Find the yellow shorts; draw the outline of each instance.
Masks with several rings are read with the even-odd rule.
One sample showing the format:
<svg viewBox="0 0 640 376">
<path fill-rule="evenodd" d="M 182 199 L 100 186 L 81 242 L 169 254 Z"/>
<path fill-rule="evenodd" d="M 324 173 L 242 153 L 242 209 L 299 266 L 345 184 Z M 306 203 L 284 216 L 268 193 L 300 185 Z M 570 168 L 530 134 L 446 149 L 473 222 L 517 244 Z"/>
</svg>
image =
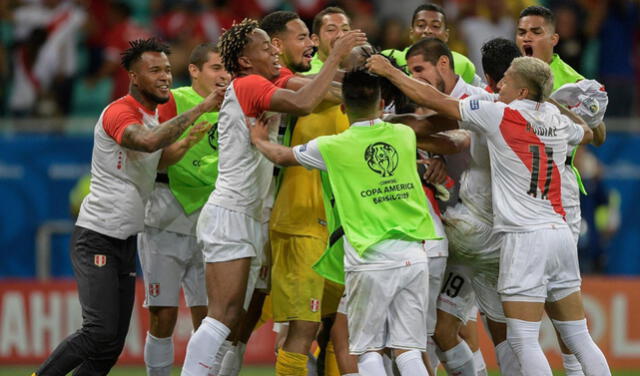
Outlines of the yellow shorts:
<svg viewBox="0 0 640 376">
<path fill-rule="evenodd" d="M 336 312 L 339 301 L 342 294 L 342 286 L 327 281 L 310 268 L 320 257 L 326 248 L 326 241 L 310 236 L 298 236 L 271 231 L 270 235 L 272 254 L 271 287 L 271 294 L 273 309 L 273 319 L 277 322 L 283 322 L 297 320 L 320 322 L 322 317 Z"/>
</svg>

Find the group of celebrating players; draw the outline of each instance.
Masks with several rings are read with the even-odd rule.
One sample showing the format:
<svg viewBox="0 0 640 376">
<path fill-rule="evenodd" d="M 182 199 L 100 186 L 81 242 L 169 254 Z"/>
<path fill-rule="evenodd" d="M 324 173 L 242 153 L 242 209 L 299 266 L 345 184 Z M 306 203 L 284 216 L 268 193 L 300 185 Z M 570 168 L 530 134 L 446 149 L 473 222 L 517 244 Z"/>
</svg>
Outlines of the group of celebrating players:
<svg viewBox="0 0 640 376">
<path fill-rule="evenodd" d="M 441 363 L 449 375 L 487 375 L 477 336 L 478 312 L 494 343 L 501 375 L 552 375 L 537 338 L 545 310 L 556 328 L 567 375 L 610 375 L 606 360 L 589 335 L 582 302 L 576 244 L 580 220 L 580 178 L 572 164 L 578 145 L 604 143 L 607 94 L 598 82 L 585 79 L 552 52 L 558 40 L 553 12 L 541 6 L 527 7 L 519 17 L 515 42 L 493 38 L 482 47 L 483 78 L 478 77 L 469 59 L 447 48 L 448 28 L 443 9 L 430 3 L 414 10 L 410 34 L 413 45 L 404 50 L 375 51 L 341 8 L 328 7 L 315 16 L 311 32 L 294 12 L 277 11 L 258 21 L 245 19 L 224 32 L 219 41 L 196 46 L 190 57 L 191 86 L 171 89 L 170 48 L 154 39 L 132 41 L 121 62 L 131 78 L 130 93 L 106 106 L 95 127 L 90 192 L 83 202 L 73 235 L 71 255 L 83 313 L 83 327 L 63 341 L 35 375 L 107 375 L 122 351 L 134 302 L 135 258 L 139 251 L 150 318 L 144 353 L 148 375 L 169 376 L 173 363 L 173 335 L 182 287 L 195 330 L 189 342 L 182 375 L 239 375 L 247 341 L 262 316 L 272 318 L 278 331 L 276 375 L 434 375 Z M 315 340 L 319 355 L 309 355 Z"/>
</svg>

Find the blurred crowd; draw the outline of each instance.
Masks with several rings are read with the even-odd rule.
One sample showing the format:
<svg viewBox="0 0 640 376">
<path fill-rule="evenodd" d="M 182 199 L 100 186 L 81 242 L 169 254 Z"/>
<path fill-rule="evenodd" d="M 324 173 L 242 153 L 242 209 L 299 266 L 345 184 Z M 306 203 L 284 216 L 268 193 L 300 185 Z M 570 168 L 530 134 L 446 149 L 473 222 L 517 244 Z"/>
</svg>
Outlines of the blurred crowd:
<svg viewBox="0 0 640 376">
<path fill-rule="evenodd" d="M 0 115 L 16 117 L 34 117 L 69 115 L 94 115 L 111 100 L 127 93 L 128 75 L 119 65 L 119 55 L 128 45 L 128 40 L 155 34 L 170 44 L 173 51 L 171 57 L 176 85 L 187 82 L 186 67 L 190 49 L 204 40 L 216 41 L 223 30 L 244 17 L 257 18 L 276 10 L 294 10 L 309 23 L 318 11 L 328 5 L 339 5 L 351 15 L 353 27 L 364 30 L 373 44 L 383 49 L 392 48 L 402 49 L 409 44 L 408 31 L 412 12 L 423 0 L 170 0 L 1 0 L 0 5 L 0 74 L 3 84 L 0 88 Z M 480 71 L 480 46 L 487 40 L 498 36 L 513 38 L 518 12 L 530 4 L 541 3 L 555 10 L 558 20 L 559 43 L 556 49 L 563 59 L 587 77 L 597 79 L 606 85 L 610 98 L 608 116 L 632 116 L 638 113 L 638 88 L 640 81 L 640 2 L 636 0 L 443 0 L 435 2 L 445 7 L 451 32 L 450 47 L 468 56 Z"/>
</svg>

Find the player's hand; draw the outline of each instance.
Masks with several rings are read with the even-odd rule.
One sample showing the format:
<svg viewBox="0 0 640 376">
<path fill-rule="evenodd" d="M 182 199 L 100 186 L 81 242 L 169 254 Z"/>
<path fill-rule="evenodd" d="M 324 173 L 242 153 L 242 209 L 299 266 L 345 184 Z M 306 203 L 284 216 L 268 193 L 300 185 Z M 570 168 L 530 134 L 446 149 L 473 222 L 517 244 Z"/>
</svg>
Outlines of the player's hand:
<svg viewBox="0 0 640 376">
<path fill-rule="evenodd" d="M 270 127 L 274 121 L 277 116 L 267 117 L 267 113 L 263 113 L 252 121 L 252 119 L 245 117 L 245 120 L 250 132 L 250 136 L 252 144 L 256 145 L 255 144 L 262 141 L 269 141 L 269 131 Z"/>
<path fill-rule="evenodd" d="M 418 160 L 418 163 L 425 164 L 426 166 L 426 171 L 424 175 L 424 179 L 431 184 L 444 184 L 447 180 L 447 176 L 446 165 L 441 158 L 431 158 L 424 160 Z"/>
<path fill-rule="evenodd" d="M 208 133 L 212 126 L 213 125 L 205 121 L 202 121 L 191 127 L 188 134 L 185 138 L 187 144 L 187 148 L 190 148 L 197 143 Z"/>
<path fill-rule="evenodd" d="M 203 112 L 208 112 L 215 111 L 219 110 L 224 99 L 225 92 L 227 87 L 218 87 L 207 96 L 201 103 L 202 109 L 203 107 Z"/>
<path fill-rule="evenodd" d="M 388 59 L 381 55 L 377 54 L 372 56 L 367 59 L 365 67 L 372 73 L 384 77 L 388 77 L 395 68 L 393 67 Z"/>
<path fill-rule="evenodd" d="M 352 30 L 347 32 L 341 37 L 337 39 L 330 54 L 334 55 L 341 61 L 350 54 L 352 49 L 357 46 L 364 45 L 367 41 L 366 34 L 358 30 Z"/>
</svg>

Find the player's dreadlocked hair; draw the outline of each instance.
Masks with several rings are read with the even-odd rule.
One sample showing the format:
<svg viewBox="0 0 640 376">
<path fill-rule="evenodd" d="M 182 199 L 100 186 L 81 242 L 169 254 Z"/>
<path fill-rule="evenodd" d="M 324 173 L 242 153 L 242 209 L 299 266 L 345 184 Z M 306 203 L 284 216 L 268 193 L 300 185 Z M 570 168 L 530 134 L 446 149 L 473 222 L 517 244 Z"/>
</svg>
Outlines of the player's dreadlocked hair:
<svg viewBox="0 0 640 376">
<path fill-rule="evenodd" d="M 163 52 L 167 55 L 171 54 L 169 46 L 161 42 L 155 38 L 151 38 L 147 39 L 140 39 L 129 41 L 130 48 L 121 53 L 121 64 L 128 72 L 135 62 L 139 60 L 144 52 Z"/>
<path fill-rule="evenodd" d="M 240 71 L 238 60 L 244 48 L 250 40 L 249 36 L 259 25 L 256 20 L 246 18 L 241 22 L 233 25 L 230 29 L 226 30 L 220 38 L 218 45 L 223 63 L 226 70 L 232 75 L 237 75 Z"/>
</svg>

